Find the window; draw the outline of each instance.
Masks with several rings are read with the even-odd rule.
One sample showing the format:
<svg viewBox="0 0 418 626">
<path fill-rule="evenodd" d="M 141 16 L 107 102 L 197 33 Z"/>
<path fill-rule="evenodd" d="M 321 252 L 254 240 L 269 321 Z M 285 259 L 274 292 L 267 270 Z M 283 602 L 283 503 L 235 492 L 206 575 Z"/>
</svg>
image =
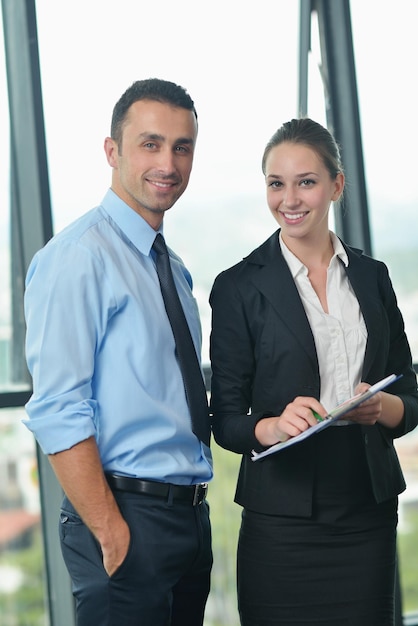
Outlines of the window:
<svg viewBox="0 0 418 626">
<path fill-rule="evenodd" d="M 372 14 L 377 8 L 376 1 L 366 5 L 360 0 L 351 0 L 352 23 L 357 75 L 366 177 L 368 191 L 373 254 L 388 265 L 400 308 L 403 314 L 414 362 L 418 364 L 418 233 L 416 212 L 418 193 L 413 174 L 416 160 L 415 147 L 418 140 L 418 128 L 411 122 L 410 105 L 413 100 L 413 83 L 410 79 L 414 71 L 418 48 L 413 24 L 418 16 L 418 6 L 411 0 L 402 0 L 395 4 L 388 2 L 379 3 L 379 23 Z M 407 483 L 407 490 L 400 496 L 399 551 L 400 575 L 404 614 L 418 614 L 418 517 L 417 513 L 418 495 L 418 429 L 398 440 L 396 445 Z"/>
<path fill-rule="evenodd" d="M 124 0 L 119 15 L 112 0 L 78 0 L 65 4 L 37 0 L 36 4 L 48 162 L 55 232 L 100 202 L 110 184 L 111 173 L 104 156 L 103 139 L 108 134 L 113 106 L 126 87 L 136 79 L 157 76 L 178 82 L 187 88 L 195 102 L 199 116 L 199 136 L 194 168 L 188 190 L 164 220 L 167 239 L 191 269 L 201 313 L 204 338 L 203 361 L 209 362 L 208 343 L 210 326 L 209 291 L 217 273 L 241 259 L 275 230 L 276 225 L 267 208 L 260 162 L 265 143 L 281 123 L 297 115 L 299 3 L 279 0 L 237 5 L 218 0 L 202 5 L 197 14 L 194 0 L 160 1 L 156 26 L 154 5 Z M 409 177 L 417 131 L 407 115 L 412 96 L 416 42 L 413 26 L 418 9 L 413 0 L 401 0 L 397 3 L 351 0 L 361 120 L 374 254 L 389 265 L 415 359 L 418 363 L 418 293 L 415 272 L 418 259 L 418 239 L 414 211 L 418 194 Z M 5 493 L 0 490 L 0 517 L 8 510 L 24 509 L 27 515 L 16 545 L 0 544 L 0 612 L 16 613 L 21 591 L 36 593 L 36 616 L 27 617 L 29 623 L 46 624 L 35 449 L 31 436 L 21 424 L 22 409 L 1 409 L 0 414 L 0 474 Z M 214 446 L 216 473 L 211 499 L 215 559 L 212 590 L 207 609 L 207 626 L 238 625 L 235 594 L 235 552 L 240 512 L 233 500 L 239 457 Z M 24 372 L 13 368 L 22 361 L 12 355 L 22 355 L 21 290 L 13 275 L 10 234 L 9 167 L 0 170 L 0 391 L 28 388 Z M 401 575 L 406 613 L 418 612 L 416 545 L 418 541 L 416 506 L 418 500 L 417 433 L 400 440 L 398 448 L 408 482 L 408 490 L 401 498 L 399 535 Z M 317 73 L 309 87 L 313 96 L 310 114 L 321 122 L 325 121 L 322 87 Z M 0 133 L 6 139 L 8 135 L 8 113 L 4 99 L 0 101 Z M 7 90 L 2 46 L 0 50 L 0 86 Z M 34 592 L 31 580 L 24 572 L 33 572 L 39 584 Z"/>
<path fill-rule="evenodd" d="M 24 414 L 23 408 L 0 408 L 0 613 L 2 623 L 47 625 L 47 615 L 44 580 L 44 563 L 41 532 L 39 491 L 35 443 L 32 436 L 20 422 Z M 3 159 L 0 171 L 0 338 L 0 395 L 28 389 L 29 385 L 23 359 L 22 276 L 16 263 L 18 255 L 18 245 L 11 237 L 11 216 L 9 144 L 9 115 L 6 96 L 0 99 L 0 134 L 3 139 Z M 7 95 L 7 88 L 3 40 L 0 49 L 0 92 Z M 0 38 L 3 32 L 0 15 Z"/>
</svg>

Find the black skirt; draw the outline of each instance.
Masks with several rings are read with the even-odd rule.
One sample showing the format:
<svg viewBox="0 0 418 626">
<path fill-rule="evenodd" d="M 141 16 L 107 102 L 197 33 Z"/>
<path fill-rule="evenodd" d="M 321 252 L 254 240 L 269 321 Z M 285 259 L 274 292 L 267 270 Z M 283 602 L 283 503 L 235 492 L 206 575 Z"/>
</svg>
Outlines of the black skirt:
<svg viewBox="0 0 418 626">
<path fill-rule="evenodd" d="M 311 518 L 304 518 L 266 515 L 247 510 L 243 510 L 238 549 L 238 600 L 242 626 L 393 626 L 396 549 L 397 498 L 377 505 L 372 494 L 367 465 L 361 441 L 360 426 L 332 426 L 315 436 L 316 456 L 314 508 Z"/>
</svg>

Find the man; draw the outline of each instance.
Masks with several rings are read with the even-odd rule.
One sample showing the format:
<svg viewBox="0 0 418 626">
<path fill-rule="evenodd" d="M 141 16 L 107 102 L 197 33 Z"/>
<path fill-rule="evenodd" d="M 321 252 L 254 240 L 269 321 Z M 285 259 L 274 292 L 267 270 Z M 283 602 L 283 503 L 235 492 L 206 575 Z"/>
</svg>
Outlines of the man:
<svg viewBox="0 0 418 626">
<path fill-rule="evenodd" d="M 163 216 L 185 191 L 189 181 L 197 135 L 197 116 L 192 99 L 182 87 L 157 78 L 134 82 L 114 107 L 110 134 L 103 146 L 112 171 L 112 184 L 100 205 L 57 234 L 33 259 L 27 275 L 25 301 L 27 328 L 27 362 L 33 378 L 33 395 L 27 406 L 27 425 L 49 458 L 65 494 L 59 523 L 63 555 L 71 577 L 76 601 L 78 626 L 188 626 L 201 625 L 209 589 L 212 560 L 209 515 L 205 498 L 207 482 L 212 478 L 212 461 L 208 436 L 203 443 L 194 433 L 176 346 L 160 288 L 153 245 L 157 233 L 163 234 Z M 170 266 L 196 350 L 200 355 L 201 333 L 197 307 L 191 292 L 191 278 L 180 259 L 170 250 Z M 205 396 L 204 430 L 210 430 Z"/>
</svg>

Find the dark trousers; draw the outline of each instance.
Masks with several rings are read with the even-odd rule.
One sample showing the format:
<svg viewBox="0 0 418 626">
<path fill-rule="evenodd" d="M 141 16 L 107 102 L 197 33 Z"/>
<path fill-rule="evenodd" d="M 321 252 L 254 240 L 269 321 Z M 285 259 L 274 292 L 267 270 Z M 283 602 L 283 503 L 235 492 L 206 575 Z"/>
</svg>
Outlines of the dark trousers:
<svg viewBox="0 0 418 626">
<path fill-rule="evenodd" d="M 160 498 L 117 491 L 115 496 L 122 513 L 130 528 L 131 541 L 128 553 L 120 568 L 109 578 L 103 567 L 102 556 L 99 544 L 77 514 L 68 499 L 64 498 L 60 519 L 60 537 L 63 556 L 72 580 L 73 592 L 76 602 L 77 626 L 173 626 L 201 626 L 210 586 L 210 574 L 212 565 L 211 534 L 209 518 L 209 508 L 206 502 L 196 506 L 180 501 L 170 501 Z"/>
</svg>

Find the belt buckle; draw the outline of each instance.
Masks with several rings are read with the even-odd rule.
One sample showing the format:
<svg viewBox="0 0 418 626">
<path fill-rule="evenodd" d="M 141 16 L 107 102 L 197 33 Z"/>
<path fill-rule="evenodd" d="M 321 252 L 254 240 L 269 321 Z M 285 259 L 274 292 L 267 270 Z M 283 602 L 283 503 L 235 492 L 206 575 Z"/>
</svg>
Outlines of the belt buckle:
<svg viewBox="0 0 418 626">
<path fill-rule="evenodd" d="M 194 491 L 192 505 L 195 506 L 199 505 L 205 500 L 208 488 L 208 483 L 199 483 L 194 486 Z"/>
</svg>

